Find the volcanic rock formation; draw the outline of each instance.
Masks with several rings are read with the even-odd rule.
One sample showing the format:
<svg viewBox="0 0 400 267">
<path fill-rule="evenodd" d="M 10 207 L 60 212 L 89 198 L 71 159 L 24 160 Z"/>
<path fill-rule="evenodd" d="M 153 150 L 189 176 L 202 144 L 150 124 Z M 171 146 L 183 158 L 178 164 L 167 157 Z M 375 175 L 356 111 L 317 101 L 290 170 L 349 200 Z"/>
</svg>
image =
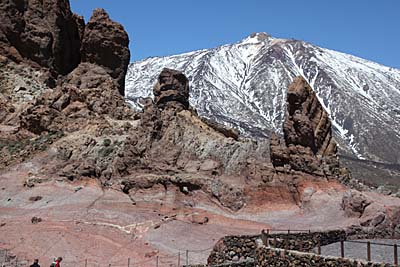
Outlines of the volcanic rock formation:
<svg viewBox="0 0 400 267">
<path fill-rule="evenodd" d="M 154 87 L 155 103 L 150 98 L 146 104 L 137 127 L 126 139 L 124 146 L 115 158 L 113 162 L 115 177 L 124 177 L 124 191 L 128 193 L 142 187 L 145 179 L 148 188 L 156 184 L 177 185 L 182 191 L 184 186 L 189 191 L 201 190 L 214 197 L 224 206 L 237 211 L 245 204 L 244 195 L 244 184 L 240 181 L 243 174 L 251 181 L 257 183 L 263 179 L 270 180 L 273 175 L 272 167 L 268 162 L 268 141 L 258 142 L 250 140 L 236 140 L 226 135 L 227 131 L 217 130 L 198 117 L 195 111 L 189 109 L 189 86 L 185 75 L 175 70 L 164 69 L 158 78 L 158 82 Z M 257 166 L 256 162 L 265 162 Z"/>
<path fill-rule="evenodd" d="M 129 42 L 129 38 L 122 25 L 111 20 L 105 10 L 101 9 L 96 9 L 85 27 L 81 50 L 83 62 L 88 62 L 96 64 L 105 68 L 112 78 L 116 80 L 120 94 L 124 96 L 125 76 L 130 58 L 130 52 L 128 46 Z"/>
<path fill-rule="evenodd" d="M 338 161 L 336 153 L 337 149 L 336 143 L 332 137 L 331 127 L 331 123 L 327 113 L 323 108 L 315 94 L 303 77 L 297 77 L 289 87 L 288 89 L 286 118 L 283 126 L 284 140 L 279 139 L 277 135 L 273 134 L 271 138 L 271 158 L 272 162 L 275 167 L 283 167 L 288 164 L 293 170 L 302 171 L 317 175 L 332 176 L 336 175 L 339 167 Z"/>
<path fill-rule="evenodd" d="M 158 81 L 153 90 L 155 98 L 155 102 L 158 107 L 163 108 L 173 106 L 179 109 L 189 109 L 189 84 L 188 80 L 185 75 L 178 71 L 169 69 L 164 69 L 158 77 Z"/>
<path fill-rule="evenodd" d="M 131 63 L 127 73 L 125 94 L 130 103 L 139 109 L 141 99 L 153 95 L 152 88 L 162 68 L 166 66 L 183 72 L 189 79 L 191 87 L 190 104 L 197 110 L 199 115 L 239 130 L 243 136 L 250 136 L 254 138 L 265 137 L 269 138 L 273 132 L 283 136 L 283 124 L 285 119 L 287 88 L 296 76 L 302 76 L 308 81 L 332 121 L 332 131 L 339 148 L 338 154 L 342 164 L 350 168 L 354 177 L 369 184 L 384 185 L 386 191 L 390 190 L 395 194 L 399 188 L 400 174 L 400 112 L 398 105 L 400 101 L 400 69 L 393 68 L 350 55 L 317 46 L 300 40 L 276 38 L 264 33 L 256 33 L 235 43 L 181 54 L 162 57 L 153 57 Z"/>
<path fill-rule="evenodd" d="M 82 35 L 81 30 L 84 24 L 82 16 L 81 18 L 71 12 L 68 0 L 63 0 L 51 1 L 47 0 L 43 1 L 32 0 L 28 1 L 19 1 L 5 0 L 0 3 L 0 53 L 18 62 L 28 59 L 43 67 L 49 68 L 62 75 L 66 74 L 76 67 L 80 61 L 80 46 Z"/>
<path fill-rule="evenodd" d="M 0 165 L 5 166 L 21 161 L 41 150 L 46 150 L 55 141 L 64 135 L 71 136 L 84 129 L 98 136 L 103 134 L 114 121 L 133 120 L 133 112 L 123 99 L 123 82 L 129 59 L 128 36 L 121 25 L 110 20 L 104 10 L 95 10 L 90 22 L 85 26 L 83 19 L 72 13 L 68 0 L 46 1 L 28 0 L 30 1 L 2 1 L 0 8 L 1 12 L 0 41 L 0 83 L 0 102 L 5 104 L 0 107 L 0 138 L 2 145 L 0 150 L 3 160 Z M 65 167 L 74 170 L 79 159 L 84 165 L 86 160 L 69 155 L 70 162 Z M 100 176 L 106 166 L 98 170 L 95 177 Z M 120 131 L 124 126 L 120 125 L 116 131 Z M 79 148 L 72 145 L 70 151 Z M 55 164 L 54 170 L 61 166 Z"/>
<path fill-rule="evenodd" d="M 343 196 L 346 188 L 336 180 L 338 164 L 335 155 L 335 144 L 331 137 L 330 123 L 318 100 L 304 81 L 298 78 L 289 89 L 287 118 L 284 127 L 284 138 L 254 140 L 240 136 L 239 132 L 199 116 L 189 105 L 189 83 L 184 73 L 170 69 L 163 69 L 153 88 L 154 99 L 143 99 L 143 112 L 136 113 L 123 101 L 121 79 L 124 75 L 129 57 L 127 35 L 119 24 L 111 22 L 103 10 L 96 10 L 86 27 L 77 16 L 71 15 L 68 2 L 59 0 L 37 0 L 13 1 L 1 1 L 1 31 L 0 80 L 0 227 L 1 241 L 25 251 L 31 249 L 35 255 L 41 250 L 46 258 L 58 251 L 49 250 L 48 245 L 51 240 L 59 240 L 57 248 L 68 249 L 70 255 L 77 254 L 76 262 L 66 264 L 71 266 L 88 255 L 96 262 L 125 257 L 134 250 L 136 259 L 156 254 L 155 249 L 171 248 L 180 250 L 184 246 L 199 246 L 199 239 L 206 240 L 208 248 L 217 236 L 247 229 L 260 229 L 268 224 L 304 227 L 326 225 L 337 227 L 360 221 L 365 229 L 381 229 L 382 233 L 398 229 L 399 211 L 386 206 L 354 193 Z M 67 52 L 61 65 L 59 52 L 64 43 L 70 46 L 65 51 L 82 51 L 77 59 Z M 24 41 L 34 43 L 35 50 L 27 53 Z M 43 219 L 40 223 L 33 224 L 29 221 L 34 217 Z M 28 30 L 41 24 L 44 19 L 44 29 Z M 384 198 L 381 203 L 394 203 Z M 65 23 L 61 27 L 53 21 Z M 163 235 L 156 231 L 162 227 Z"/>
<path fill-rule="evenodd" d="M 130 57 L 129 47 L 129 38 L 122 25 L 111 20 L 106 12 L 102 9 L 95 9 L 89 22 L 85 25 L 83 18 L 71 12 L 69 0 L 61 0 L 53 1 L 49 0 L 41 1 L 34 0 L 16 1 L 7 0 L 0 3 L 0 51 L 2 55 L 18 63 L 23 62 L 36 66 L 49 69 L 52 77 L 57 79 L 57 75 L 66 75 L 76 68 L 82 62 L 88 62 L 103 67 L 112 78 L 116 81 L 120 94 L 124 96 L 124 80 Z M 51 87 L 56 86 L 53 82 Z"/>
</svg>

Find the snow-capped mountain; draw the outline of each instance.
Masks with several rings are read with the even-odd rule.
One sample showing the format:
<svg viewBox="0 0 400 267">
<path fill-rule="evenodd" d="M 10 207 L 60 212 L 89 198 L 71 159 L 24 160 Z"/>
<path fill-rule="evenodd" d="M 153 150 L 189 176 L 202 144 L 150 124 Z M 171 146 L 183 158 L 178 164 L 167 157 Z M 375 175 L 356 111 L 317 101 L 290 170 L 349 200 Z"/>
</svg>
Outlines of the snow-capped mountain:
<svg viewBox="0 0 400 267">
<path fill-rule="evenodd" d="M 239 129 L 242 134 L 256 136 L 268 136 L 272 130 L 281 133 L 285 113 L 286 91 L 293 78 L 300 75 L 308 81 L 332 119 L 335 135 L 341 149 L 342 153 L 362 159 L 391 163 L 400 164 L 400 70 L 388 67 L 350 55 L 326 49 L 298 40 L 273 38 L 265 33 L 256 33 L 237 43 L 173 56 L 150 58 L 130 64 L 126 78 L 125 96 L 133 106 L 139 107 L 141 98 L 152 96 L 152 88 L 159 74 L 164 67 L 180 70 L 187 76 L 191 84 L 190 99 L 191 105 L 195 107 L 200 115 L 234 127 Z"/>
</svg>

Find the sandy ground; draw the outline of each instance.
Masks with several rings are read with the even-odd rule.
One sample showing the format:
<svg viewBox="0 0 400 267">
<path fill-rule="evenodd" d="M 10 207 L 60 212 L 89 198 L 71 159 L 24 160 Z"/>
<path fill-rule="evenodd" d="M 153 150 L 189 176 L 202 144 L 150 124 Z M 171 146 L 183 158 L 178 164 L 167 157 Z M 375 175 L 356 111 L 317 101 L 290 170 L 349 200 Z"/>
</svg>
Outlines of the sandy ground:
<svg viewBox="0 0 400 267">
<path fill-rule="evenodd" d="M 283 198 L 273 202 L 268 192 L 259 191 L 249 192 L 248 205 L 240 211 L 235 213 L 222 208 L 199 190 L 189 196 L 185 196 L 177 190 L 162 191 L 156 189 L 140 192 L 143 195 L 149 196 L 148 200 L 139 201 L 135 206 L 128 196 L 120 191 L 111 189 L 103 190 L 96 180 L 90 179 L 78 182 L 48 181 L 29 188 L 23 185 L 27 177 L 34 175 L 36 162 L 28 162 L 0 175 L 0 248 L 9 249 L 13 254 L 30 261 L 34 258 L 39 258 L 43 266 L 48 265 L 53 257 L 60 256 L 64 257 L 63 266 L 85 266 L 85 259 L 89 266 L 127 266 L 130 257 L 130 266 L 155 266 L 158 256 L 159 266 L 177 266 L 179 253 L 183 264 L 186 259 L 186 250 L 189 250 L 189 263 L 206 262 L 207 256 L 218 239 L 226 235 L 259 234 L 262 228 L 311 230 L 346 227 L 357 220 L 346 218 L 340 208 L 340 203 L 345 188 L 335 183 L 304 184 L 304 198 L 301 207 Z M 35 216 L 43 220 L 35 224 L 30 220 Z M 198 224 L 205 217 L 209 218 L 207 224 Z M 38 196 L 42 198 L 35 201 L 31 198 Z"/>
</svg>

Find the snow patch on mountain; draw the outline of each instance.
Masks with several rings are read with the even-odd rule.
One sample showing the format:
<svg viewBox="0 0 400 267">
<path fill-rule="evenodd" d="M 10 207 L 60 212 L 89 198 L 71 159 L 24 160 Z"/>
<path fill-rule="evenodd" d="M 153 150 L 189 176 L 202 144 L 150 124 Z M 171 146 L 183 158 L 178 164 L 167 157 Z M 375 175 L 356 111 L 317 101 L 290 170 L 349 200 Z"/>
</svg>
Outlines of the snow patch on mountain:
<svg viewBox="0 0 400 267">
<path fill-rule="evenodd" d="M 302 41 L 274 38 L 265 33 L 255 33 L 239 42 L 210 49 L 200 50 L 173 56 L 150 58 L 130 64 L 126 78 L 126 87 L 125 94 L 128 102 L 135 108 L 140 109 L 140 100 L 147 97 L 152 97 L 152 88 L 159 74 L 164 67 L 180 70 L 188 77 L 191 85 L 190 104 L 198 110 L 199 115 L 239 129 L 242 134 L 257 137 L 266 137 L 272 132 L 282 133 L 282 125 L 285 113 L 287 88 L 295 76 L 301 75 L 308 81 L 331 118 L 335 136 L 343 153 L 349 154 L 361 159 L 400 163 L 400 107 L 400 70 L 388 67 L 350 55 L 319 47 Z"/>
</svg>

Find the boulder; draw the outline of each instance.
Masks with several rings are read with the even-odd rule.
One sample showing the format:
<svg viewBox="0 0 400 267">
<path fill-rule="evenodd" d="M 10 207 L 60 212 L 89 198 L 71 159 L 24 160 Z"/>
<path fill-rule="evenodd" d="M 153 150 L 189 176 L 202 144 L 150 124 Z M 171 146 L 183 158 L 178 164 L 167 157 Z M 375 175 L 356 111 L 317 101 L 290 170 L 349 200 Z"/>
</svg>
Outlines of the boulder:
<svg viewBox="0 0 400 267">
<path fill-rule="evenodd" d="M 363 214 L 367 206 L 371 205 L 371 201 L 366 198 L 361 192 L 354 190 L 349 190 L 344 193 L 342 200 L 341 206 L 344 211 L 346 216 L 351 217 L 361 217 Z"/>
</svg>

